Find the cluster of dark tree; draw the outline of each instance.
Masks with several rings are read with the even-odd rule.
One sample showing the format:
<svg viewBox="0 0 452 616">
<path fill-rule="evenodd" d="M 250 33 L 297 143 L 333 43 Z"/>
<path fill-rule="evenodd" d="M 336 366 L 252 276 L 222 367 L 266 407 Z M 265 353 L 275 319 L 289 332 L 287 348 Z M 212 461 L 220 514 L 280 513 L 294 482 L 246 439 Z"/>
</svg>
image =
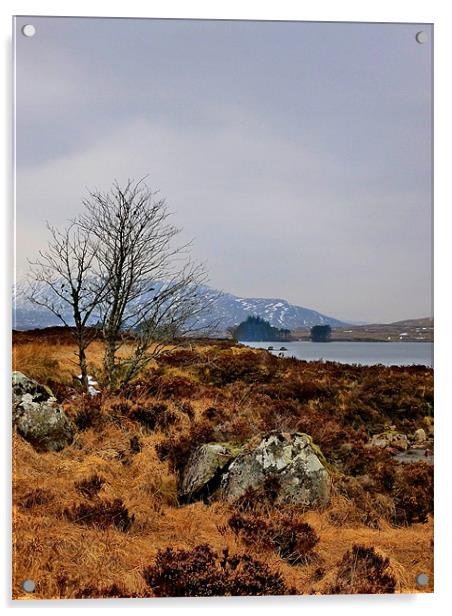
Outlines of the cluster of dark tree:
<svg viewBox="0 0 452 616">
<path fill-rule="evenodd" d="M 232 335 L 235 340 L 250 341 L 288 341 L 292 340 L 291 333 L 289 329 L 280 329 L 272 326 L 262 318 L 258 316 L 249 316 L 244 322 L 240 323 L 237 327 L 232 330 Z"/>
<path fill-rule="evenodd" d="M 207 279 L 203 266 L 193 262 L 189 253 L 190 244 L 174 244 L 181 229 L 173 225 L 165 202 L 142 181 L 129 181 L 123 186 L 115 182 L 109 192 L 92 191 L 83 202 L 83 212 L 62 230 L 49 226 L 50 236 L 48 247 L 31 266 L 31 278 L 28 296 L 32 302 L 49 310 L 66 326 L 71 325 L 66 316 L 69 308 L 78 349 L 78 360 L 83 384 L 88 387 L 86 350 L 100 330 L 105 344 L 103 379 L 107 387 L 114 388 L 131 380 L 151 361 L 161 354 L 170 341 L 198 330 L 199 316 L 206 311 L 211 300 L 205 300 L 199 290 Z M 126 342 L 129 350 L 126 358 L 119 352 Z"/>
<path fill-rule="evenodd" d="M 310 333 L 311 341 L 316 342 L 329 342 L 331 339 L 331 325 L 316 325 L 311 328 Z"/>
</svg>

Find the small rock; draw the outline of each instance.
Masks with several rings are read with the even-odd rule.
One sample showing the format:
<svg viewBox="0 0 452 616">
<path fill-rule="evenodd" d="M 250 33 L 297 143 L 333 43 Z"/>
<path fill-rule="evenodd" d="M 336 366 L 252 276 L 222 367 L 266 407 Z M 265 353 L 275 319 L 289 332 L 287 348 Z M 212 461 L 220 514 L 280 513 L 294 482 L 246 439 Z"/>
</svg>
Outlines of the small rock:
<svg viewBox="0 0 452 616">
<path fill-rule="evenodd" d="M 385 448 L 388 446 L 388 441 L 385 435 L 374 435 L 370 441 L 370 445 L 374 447 Z"/>
<path fill-rule="evenodd" d="M 13 422 L 21 436 L 33 445 L 37 451 L 58 451 L 73 442 L 74 430 L 73 425 L 62 408 L 58 406 L 56 400 L 48 389 L 19 372 L 13 372 L 13 403 L 12 414 Z"/>
<path fill-rule="evenodd" d="M 373 436 L 369 444 L 372 446 L 382 448 L 390 448 L 400 450 L 408 450 L 408 439 L 405 434 L 397 433 L 381 433 Z"/>
<path fill-rule="evenodd" d="M 218 488 L 221 478 L 221 474 L 233 457 L 232 452 L 228 445 L 215 444 L 204 444 L 194 450 L 189 459 L 185 468 L 179 492 L 182 502 L 190 502 L 197 499 L 206 499 Z"/>
<path fill-rule="evenodd" d="M 414 442 L 418 444 L 423 443 L 425 442 L 427 437 L 426 436 L 425 430 L 421 428 L 420 428 L 416 430 L 414 434 Z"/>
</svg>

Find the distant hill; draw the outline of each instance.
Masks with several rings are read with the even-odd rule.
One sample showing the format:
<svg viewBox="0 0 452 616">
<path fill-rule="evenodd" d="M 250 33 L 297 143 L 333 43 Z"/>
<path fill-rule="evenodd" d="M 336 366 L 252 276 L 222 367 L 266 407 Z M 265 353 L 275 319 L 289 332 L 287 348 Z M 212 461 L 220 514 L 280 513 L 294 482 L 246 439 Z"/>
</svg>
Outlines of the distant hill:
<svg viewBox="0 0 452 616">
<path fill-rule="evenodd" d="M 248 316 L 258 316 L 266 320 L 271 326 L 280 328 L 291 329 L 309 330 L 312 326 L 328 324 L 332 327 L 348 326 L 346 322 L 320 313 L 311 309 L 291 304 L 287 300 L 271 298 L 247 298 L 239 297 L 229 293 L 223 293 L 216 299 L 204 321 L 217 322 L 221 330 L 225 332 L 228 328 L 236 326 L 246 320 Z M 13 315 L 13 328 L 19 330 L 24 330 L 47 327 L 61 324 L 50 312 L 32 305 L 27 299 L 19 285 L 16 293 L 15 308 Z M 203 287 L 202 291 L 206 296 L 211 297 L 219 293 L 208 287 Z"/>
<path fill-rule="evenodd" d="M 328 324 L 334 327 L 347 326 L 346 322 L 320 313 L 311 309 L 291 304 L 287 300 L 278 298 L 246 298 L 238 297 L 228 293 L 224 293 L 215 303 L 214 309 L 215 317 L 226 327 L 234 326 L 244 321 L 249 316 L 258 316 L 264 319 L 273 327 L 289 329 L 309 329 L 314 325 Z"/>
<path fill-rule="evenodd" d="M 348 325 L 344 327 L 334 327 L 332 333 L 331 340 L 369 341 L 396 342 L 394 341 L 417 342 L 432 342 L 434 337 L 434 323 L 432 318 L 425 317 L 425 318 L 402 320 L 397 322 L 386 324 L 369 324 L 357 326 Z M 292 333 L 301 337 L 306 337 L 305 332 L 300 331 Z"/>
</svg>

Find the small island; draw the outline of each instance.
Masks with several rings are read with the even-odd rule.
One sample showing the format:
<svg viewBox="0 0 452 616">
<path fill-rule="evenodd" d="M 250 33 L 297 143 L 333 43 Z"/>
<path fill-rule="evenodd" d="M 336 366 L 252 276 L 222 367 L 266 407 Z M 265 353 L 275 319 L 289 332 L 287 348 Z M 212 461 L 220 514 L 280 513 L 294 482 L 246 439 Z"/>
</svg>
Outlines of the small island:
<svg viewBox="0 0 452 616">
<path fill-rule="evenodd" d="M 244 321 L 231 331 L 233 339 L 247 342 L 251 341 L 254 342 L 265 341 L 272 342 L 289 341 L 293 340 L 291 332 L 289 329 L 282 329 L 271 326 L 269 322 L 258 316 L 250 316 Z"/>
<path fill-rule="evenodd" d="M 331 325 L 316 325 L 311 328 L 310 333 L 310 338 L 312 342 L 331 342 Z"/>
</svg>

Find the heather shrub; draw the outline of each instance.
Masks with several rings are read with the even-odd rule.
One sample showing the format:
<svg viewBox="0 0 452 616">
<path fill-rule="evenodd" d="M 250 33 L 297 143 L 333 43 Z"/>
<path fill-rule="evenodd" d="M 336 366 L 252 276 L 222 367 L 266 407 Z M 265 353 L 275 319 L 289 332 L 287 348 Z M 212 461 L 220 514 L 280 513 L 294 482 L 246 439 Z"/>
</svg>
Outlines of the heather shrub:
<svg viewBox="0 0 452 616">
<path fill-rule="evenodd" d="M 191 421 L 195 416 L 193 407 L 191 403 L 187 401 L 182 401 L 176 400 L 175 399 L 174 404 L 178 410 L 186 415 Z"/>
<path fill-rule="evenodd" d="M 42 488 L 36 488 L 29 491 L 19 500 L 23 507 L 30 509 L 36 506 L 45 505 L 53 501 L 55 497 L 53 493 L 46 489 Z"/>
<path fill-rule="evenodd" d="M 60 575 L 56 580 L 56 584 L 58 591 L 58 596 L 62 598 L 72 598 L 76 599 L 95 598 L 121 598 L 129 596 L 129 593 L 122 587 L 114 583 L 114 584 L 107 586 L 95 586 L 94 584 L 86 586 L 80 586 L 80 580 L 71 578 L 65 575 Z"/>
<path fill-rule="evenodd" d="M 204 383 L 218 387 L 222 387 L 236 381 L 242 381 L 248 383 L 260 383 L 269 382 L 276 374 L 278 367 L 278 363 L 277 358 L 269 354 L 260 354 L 253 351 L 244 351 L 237 354 L 220 352 L 212 356 L 207 356 L 205 362 L 198 369 L 198 373 L 200 380 Z"/>
<path fill-rule="evenodd" d="M 341 468 L 346 475 L 357 476 L 367 474 L 376 470 L 377 465 L 379 469 L 387 464 L 391 464 L 392 460 L 390 452 L 376 447 L 369 447 L 361 441 L 355 441 L 348 450 L 340 449 L 340 456 Z"/>
<path fill-rule="evenodd" d="M 171 435 L 163 441 L 156 445 L 156 452 L 161 461 L 167 460 L 169 464 L 170 469 L 180 475 L 186 464 L 193 450 L 198 446 L 215 440 L 215 434 L 213 426 L 209 423 L 205 422 L 201 422 L 192 424 L 188 433 L 183 433 L 177 438 L 173 435 Z"/>
<path fill-rule="evenodd" d="M 162 597 L 187 597 L 269 595 L 295 594 L 295 590 L 287 587 L 280 573 L 271 571 L 268 566 L 247 555 L 230 555 L 226 549 L 220 556 L 207 545 L 199 545 L 190 550 L 174 550 L 170 548 L 159 551 L 153 565 L 148 566 L 143 573 L 146 582 L 152 590 L 155 596 Z"/>
<path fill-rule="evenodd" d="M 275 551 L 283 559 L 293 565 L 301 562 L 312 553 L 313 549 L 318 542 L 319 538 L 313 528 L 296 516 L 274 513 L 270 516 L 265 516 L 254 514 L 245 514 L 237 512 L 228 519 L 228 524 L 235 534 L 239 536 L 246 545 L 257 545 L 262 548 Z"/>
<path fill-rule="evenodd" d="M 163 399 L 191 398 L 196 394 L 199 387 L 197 383 L 187 377 L 178 375 L 171 375 L 159 376 L 157 375 L 146 382 L 149 393 Z"/>
<path fill-rule="evenodd" d="M 177 421 L 177 416 L 175 412 L 168 408 L 167 404 L 161 403 L 151 404 L 144 406 L 136 404 L 131 410 L 129 414 L 130 419 L 139 422 L 147 431 L 152 431 L 157 428 L 164 429 L 173 424 Z"/>
<path fill-rule="evenodd" d="M 302 415 L 296 425 L 296 430 L 310 435 L 315 443 L 319 446 L 326 458 L 337 463 L 341 463 L 341 457 L 340 453 L 342 445 L 351 441 L 355 443 L 360 440 L 355 430 L 345 428 L 337 418 L 329 416 L 328 411 L 320 410 L 307 410 Z"/>
<path fill-rule="evenodd" d="M 226 414 L 224 409 L 211 406 L 207 408 L 202 412 L 202 416 L 204 420 L 210 421 L 221 422 L 226 418 Z"/>
<path fill-rule="evenodd" d="M 136 454 L 140 452 L 142 448 L 141 442 L 138 436 L 134 435 L 135 436 L 132 436 L 129 442 L 130 446 L 130 450 L 132 454 Z"/>
<path fill-rule="evenodd" d="M 77 428 L 82 431 L 92 428 L 99 430 L 104 426 L 106 419 L 103 415 L 102 410 L 102 400 L 100 395 L 92 397 L 86 394 L 79 396 L 77 408 L 75 412 L 74 422 Z"/>
<path fill-rule="evenodd" d="M 379 529 L 381 520 L 393 522 L 395 518 L 395 506 L 392 497 L 377 491 L 377 483 L 367 475 L 359 477 L 342 476 L 336 479 L 334 484 L 335 492 L 344 498 L 329 508 L 328 515 L 331 522 L 338 526 L 353 526 L 363 524 L 371 528 Z"/>
<path fill-rule="evenodd" d="M 162 354 L 159 359 L 159 364 L 171 367 L 187 367 L 194 366 L 202 360 L 202 355 L 198 351 L 187 349 L 177 349 L 166 353 Z"/>
<path fill-rule="evenodd" d="M 267 398 L 258 395 L 259 403 L 256 409 L 256 413 L 259 424 L 259 428 L 264 432 L 274 430 L 292 431 L 296 430 L 299 422 L 301 410 L 300 404 L 293 400 L 283 400 Z"/>
<path fill-rule="evenodd" d="M 121 397 L 138 403 L 144 399 L 151 397 L 159 399 L 170 399 L 191 398 L 202 394 L 206 390 L 201 385 L 188 376 L 169 373 L 162 365 L 157 368 L 153 369 L 145 374 L 140 378 L 112 392 L 115 397 Z"/>
<path fill-rule="evenodd" d="M 369 372 L 368 376 L 364 379 L 357 393 L 360 401 L 374 408 L 387 417 L 397 421 L 403 419 L 414 420 L 432 414 L 433 394 L 433 385 L 431 373 L 424 370 L 425 379 L 423 383 L 417 373 L 406 370 L 396 370 L 392 368 L 385 370 L 385 378 L 381 378 L 377 371 Z"/>
<path fill-rule="evenodd" d="M 84 496 L 91 499 L 96 496 L 104 484 L 104 480 L 100 477 L 95 474 L 89 478 L 76 483 L 75 486 L 78 491 Z"/>
<path fill-rule="evenodd" d="M 86 586 L 81 588 L 74 592 L 73 596 L 75 599 L 96 598 L 123 598 L 129 596 L 129 593 L 122 587 L 116 584 L 112 584 L 112 585 L 99 588 L 95 586 Z"/>
<path fill-rule="evenodd" d="M 116 499 L 112 501 L 98 501 L 88 504 L 84 503 L 65 510 L 65 516 L 72 522 L 79 524 L 97 527 L 103 529 L 113 526 L 122 531 L 127 531 L 134 520 L 134 515 L 130 516 L 128 511 L 120 499 Z"/>
<path fill-rule="evenodd" d="M 61 403 L 68 399 L 76 393 L 77 389 L 71 386 L 52 379 L 48 379 L 46 384 L 51 390 L 53 395 L 59 403 Z M 79 388 L 80 391 L 80 385 Z"/>
<path fill-rule="evenodd" d="M 394 593 L 396 589 L 396 577 L 391 573 L 389 559 L 382 555 L 377 553 L 373 547 L 365 547 L 358 545 L 354 545 L 351 550 L 346 552 L 338 566 L 338 571 L 335 582 L 330 591 L 333 594 L 371 594 Z"/>
<path fill-rule="evenodd" d="M 396 521 L 401 524 L 411 524 L 415 522 L 425 522 L 429 513 L 432 513 L 434 504 L 433 499 L 434 494 L 433 487 L 433 466 L 425 462 L 418 462 L 414 464 L 401 464 L 396 473 L 392 492 L 396 507 Z"/>
<path fill-rule="evenodd" d="M 298 375 L 290 374 L 289 377 L 275 381 L 270 384 L 259 387 L 260 392 L 267 395 L 273 399 L 292 399 L 301 402 L 306 402 L 312 399 L 321 398 L 330 395 L 330 390 L 323 384 L 318 381 L 310 380 L 305 380 Z"/>
</svg>

